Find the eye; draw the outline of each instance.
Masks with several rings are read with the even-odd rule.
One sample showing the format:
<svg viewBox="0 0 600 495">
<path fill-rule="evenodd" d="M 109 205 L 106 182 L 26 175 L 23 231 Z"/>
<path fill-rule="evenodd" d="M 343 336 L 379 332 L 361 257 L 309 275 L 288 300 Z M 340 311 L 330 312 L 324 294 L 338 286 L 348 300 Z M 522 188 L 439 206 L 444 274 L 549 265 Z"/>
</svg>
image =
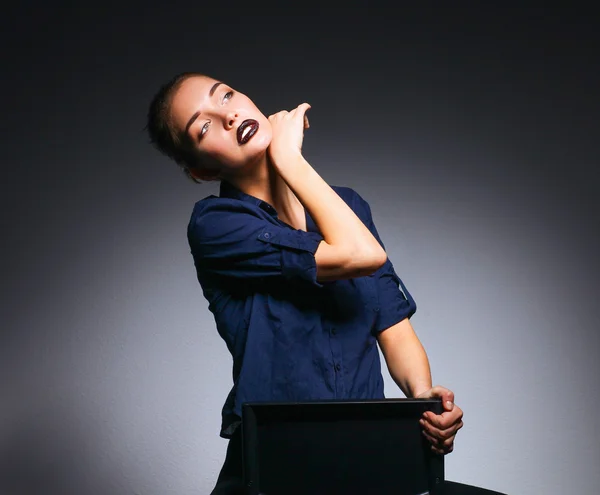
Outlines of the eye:
<svg viewBox="0 0 600 495">
<path fill-rule="evenodd" d="M 224 103 L 230 100 L 232 97 L 234 93 L 231 90 L 224 94 L 222 101 Z"/>
<path fill-rule="evenodd" d="M 200 136 L 198 137 L 202 138 L 205 135 L 208 130 L 210 123 L 210 121 L 206 121 L 208 122 L 204 123 L 201 129 Z"/>
</svg>

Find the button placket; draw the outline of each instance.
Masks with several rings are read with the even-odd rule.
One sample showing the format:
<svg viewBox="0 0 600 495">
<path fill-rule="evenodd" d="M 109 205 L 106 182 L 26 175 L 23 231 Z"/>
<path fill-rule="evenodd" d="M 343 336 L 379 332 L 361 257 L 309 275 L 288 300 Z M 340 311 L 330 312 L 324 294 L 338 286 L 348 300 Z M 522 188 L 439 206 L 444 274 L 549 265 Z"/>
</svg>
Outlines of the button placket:
<svg viewBox="0 0 600 495">
<path fill-rule="evenodd" d="M 335 398 L 341 398 L 345 397 L 346 389 L 344 382 L 344 376 L 342 368 L 343 357 L 342 348 L 342 338 L 339 333 L 339 328 L 330 321 L 324 321 L 323 323 L 324 329 L 327 329 L 328 340 L 331 351 L 331 359 L 330 364 L 334 380 L 335 380 Z"/>
</svg>

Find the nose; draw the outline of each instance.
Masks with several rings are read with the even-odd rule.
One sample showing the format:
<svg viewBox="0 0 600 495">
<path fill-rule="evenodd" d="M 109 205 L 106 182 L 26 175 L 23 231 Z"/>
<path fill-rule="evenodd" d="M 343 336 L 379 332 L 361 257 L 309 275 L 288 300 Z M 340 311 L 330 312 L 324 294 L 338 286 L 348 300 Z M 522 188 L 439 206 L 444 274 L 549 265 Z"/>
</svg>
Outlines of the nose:
<svg viewBox="0 0 600 495">
<path fill-rule="evenodd" d="M 224 121 L 225 126 L 228 130 L 234 127 L 236 122 L 238 118 L 238 113 L 234 111 L 231 111 L 226 114 Z"/>
</svg>

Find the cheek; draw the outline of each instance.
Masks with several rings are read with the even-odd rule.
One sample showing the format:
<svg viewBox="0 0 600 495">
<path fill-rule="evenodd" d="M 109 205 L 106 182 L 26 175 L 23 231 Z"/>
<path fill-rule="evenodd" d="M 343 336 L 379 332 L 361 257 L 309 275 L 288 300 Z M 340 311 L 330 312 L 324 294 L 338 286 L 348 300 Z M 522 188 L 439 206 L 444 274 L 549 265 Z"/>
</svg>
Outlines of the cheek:
<svg viewBox="0 0 600 495">
<path fill-rule="evenodd" d="M 253 139 L 254 143 L 254 147 L 262 149 L 266 149 L 270 145 L 272 138 L 272 134 L 270 128 L 263 131 L 262 133 L 260 129 L 258 133 Z"/>
<path fill-rule="evenodd" d="M 266 151 L 270 144 L 272 139 L 272 129 L 269 120 L 265 118 L 260 120 L 260 127 L 258 132 L 249 143 L 242 147 L 238 146 L 235 140 L 235 135 L 230 132 L 224 131 L 217 133 L 212 133 L 203 140 L 201 154 L 204 158 L 204 163 L 211 168 L 215 168 L 235 166 L 239 166 L 255 155 Z"/>
<path fill-rule="evenodd" d="M 204 139 L 201 147 L 198 147 L 198 152 L 199 158 L 205 168 L 215 169 L 216 168 L 220 168 L 223 163 L 226 163 L 231 160 L 232 148 L 231 144 L 228 146 L 220 139 L 214 136 Z"/>
<path fill-rule="evenodd" d="M 212 131 L 203 141 L 201 149 L 204 154 L 217 158 L 230 155 L 234 148 L 235 143 L 232 142 L 232 137 L 221 131 L 217 132 Z"/>
<path fill-rule="evenodd" d="M 262 147 L 266 148 L 270 145 L 272 138 L 272 128 L 270 122 L 264 115 L 260 122 L 260 126 L 258 134 L 255 137 L 256 141 L 256 145 Z"/>
</svg>

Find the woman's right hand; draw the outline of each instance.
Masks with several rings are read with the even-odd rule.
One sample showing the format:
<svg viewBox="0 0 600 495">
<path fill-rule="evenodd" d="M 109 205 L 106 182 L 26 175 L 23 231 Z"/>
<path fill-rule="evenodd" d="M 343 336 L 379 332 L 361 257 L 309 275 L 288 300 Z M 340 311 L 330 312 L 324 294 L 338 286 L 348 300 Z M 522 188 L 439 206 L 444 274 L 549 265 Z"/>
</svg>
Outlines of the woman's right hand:
<svg viewBox="0 0 600 495">
<path fill-rule="evenodd" d="M 268 117 L 272 128 L 272 139 L 268 149 L 270 158 L 274 165 L 280 165 L 289 159 L 301 155 L 304 130 L 309 127 L 308 119 L 305 112 L 312 107 L 307 103 L 303 103 L 296 108 L 290 111 L 281 111 Z"/>
</svg>

